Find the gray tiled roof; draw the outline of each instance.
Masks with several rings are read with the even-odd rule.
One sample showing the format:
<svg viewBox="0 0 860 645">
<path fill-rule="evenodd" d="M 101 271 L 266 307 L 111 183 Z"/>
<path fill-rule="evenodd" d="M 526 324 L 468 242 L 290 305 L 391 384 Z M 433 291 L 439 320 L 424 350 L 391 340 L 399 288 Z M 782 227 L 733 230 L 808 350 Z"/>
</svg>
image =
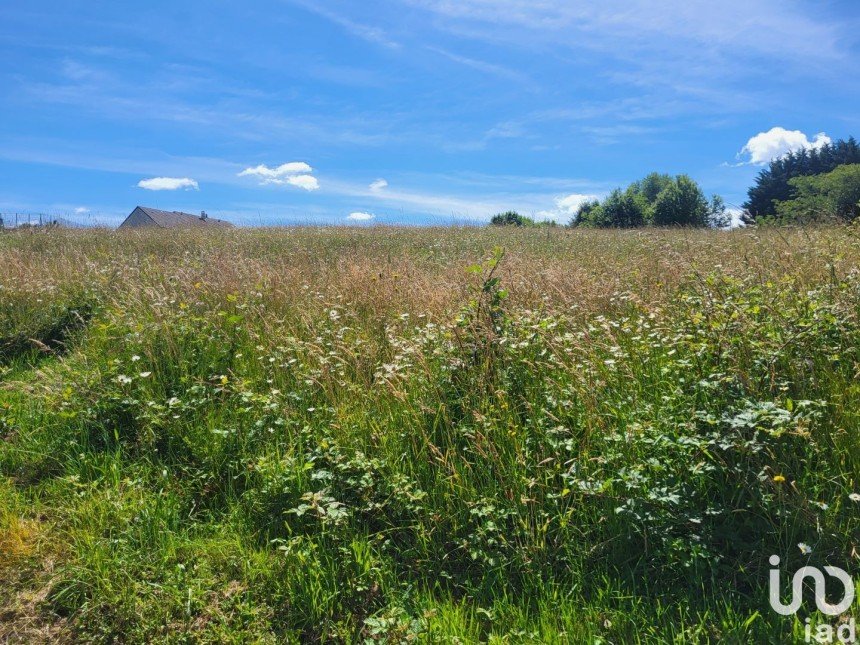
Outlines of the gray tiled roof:
<svg viewBox="0 0 860 645">
<path fill-rule="evenodd" d="M 232 227 L 231 223 L 221 220 L 209 217 L 203 221 L 199 216 L 177 211 L 165 211 L 148 207 L 137 207 L 142 211 L 158 226 L 164 228 L 170 228 L 196 226 L 219 227 Z"/>
</svg>

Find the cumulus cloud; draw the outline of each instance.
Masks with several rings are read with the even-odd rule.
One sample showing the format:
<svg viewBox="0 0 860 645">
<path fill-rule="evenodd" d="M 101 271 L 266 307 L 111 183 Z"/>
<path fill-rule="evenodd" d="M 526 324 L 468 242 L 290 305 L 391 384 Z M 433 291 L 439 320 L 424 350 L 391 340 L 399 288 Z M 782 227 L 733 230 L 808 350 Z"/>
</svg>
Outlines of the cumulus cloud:
<svg viewBox="0 0 860 645">
<path fill-rule="evenodd" d="M 354 212 L 348 215 L 346 219 L 353 221 L 368 221 L 374 219 L 375 215 L 369 213 L 363 212 Z"/>
<path fill-rule="evenodd" d="M 596 195 L 576 193 L 558 197 L 555 200 L 556 208 L 551 210 L 544 210 L 540 211 L 535 214 L 535 219 L 542 221 L 558 221 L 561 223 L 565 223 L 571 219 L 576 213 L 578 209 L 583 203 L 597 199 Z"/>
<path fill-rule="evenodd" d="M 257 177 L 262 185 L 270 184 L 279 185 L 292 185 L 310 191 L 319 189 L 319 181 L 311 175 L 313 168 L 305 162 L 288 162 L 272 168 L 263 164 L 247 168 L 238 174 L 238 176 L 250 176 Z"/>
<path fill-rule="evenodd" d="M 84 207 L 78 207 L 73 210 L 76 215 L 80 215 L 85 214 L 90 212 L 88 208 Z"/>
<path fill-rule="evenodd" d="M 198 182 L 189 178 L 155 177 L 156 178 L 147 179 L 139 181 L 137 186 L 144 189 L 153 191 L 168 190 L 188 189 L 199 190 Z"/>
<path fill-rule="evenodd" d="M 308 191 L 313 191 L 320 188 L 319 181 L 314 177 L 310 175 L 296 175 L 298 176 L 289 177 L 282 181 L 277 181 L 273 182 L 282 184 L 284 183 L 304 189 Z"/>
<path fill-rule="evenodd" d="M 369 184 L 369 189 L 373 192 L 380 192 L 389 186 L 388 182 L 384 179 L 379 179 Z"/>
<path fill-rule="evenodd" d="M 825 133 L 817 133 L 811 141 L 802 131 L 796 130 L 791 131 L 780 127 L 774 127 L 768 131 L 760 133 L 752 137 L 742 149 L 738 156 L 749 155 L 748 159 L 744 163 L 759 165 L 766 164 L 791 152 L 806 149 L 819 149 L 832 141 Z"/>
</svg>

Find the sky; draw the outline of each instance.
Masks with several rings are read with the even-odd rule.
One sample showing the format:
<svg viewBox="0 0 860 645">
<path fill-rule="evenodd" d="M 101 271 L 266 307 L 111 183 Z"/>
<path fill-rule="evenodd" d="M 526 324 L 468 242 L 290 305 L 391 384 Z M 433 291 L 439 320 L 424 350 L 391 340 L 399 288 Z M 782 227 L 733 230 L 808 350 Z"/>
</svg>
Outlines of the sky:
<svg viewBox="0 0 860 645">
<path fill-rule="evenodd" d="M 242 225 L 333 224 L 465 224 L 486 222 L 496 212 L 513 209 L 538 219 L 567 222 L 583 200 L 602 196 L 653 171 L 687 174 L 737 209 L 762 165 L 786 152 L 860 134 L 860 3 L 855 0 L 604 0 L 600 2 L 569 0 L 312 0 L 96 2 L 35 0 L 0 4 L 0 213 L 39 212 L 92 224 L 117 224 L 137 205 L 210 214 Z"/>
</svg>

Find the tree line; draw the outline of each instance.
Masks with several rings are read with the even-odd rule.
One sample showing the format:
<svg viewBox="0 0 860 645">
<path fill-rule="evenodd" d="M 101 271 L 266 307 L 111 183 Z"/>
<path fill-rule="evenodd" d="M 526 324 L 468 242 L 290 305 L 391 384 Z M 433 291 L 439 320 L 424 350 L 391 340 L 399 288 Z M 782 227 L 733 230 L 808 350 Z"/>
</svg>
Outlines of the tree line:
<svg viewBox="0 0 860 645">
<path fill-rule="evenodd" d="M 658 226 L 727 227 L 730 222 L 723 199 L 717 195 L 707 198 L 699 185 L 687 175 L 671 176 L 667 174 L 652 173 L 623 190 L 615 189 L 603 200 L 590 200 L 581 204 L 571 221 L 566 224 L 570 227 L 610 228 L 633 228 L 651 225 Z M 537 222 L 512 210 L 495 216 L 491 219 L 491 225 L 504 226 L 557 226 L 557 222 Z"/>
<path fill-rule="evenodd" d="M 831 220 L 852 220 L 858 216 L 858 203 L 860 199 L 860 144 L 853 137 L 813 149 L 804 149 L 790 153 L 773 161 L 759 173 L 744 205 L 744 219 L 748 224 L 765 222 L 786 223 Z"/>
<path fill-rule="evenodd" d="M 765 223 L 805 223 L 827 221 L 851 221 L 860 215 L 860 147 L 853 137 L 813 149 L 796 151 L 774 160 L 759 173 L 745 203 L 742 219 L 746 224 Z M 685 174 L 674 176 L 654 172 L 622 189 L 615 189 L 602 200 L 591 200 L 581 204 L 567 226 L 598 228 L 634 228 L 646 226 L 729 227 L 731 218 L 721 197 L 717 194 L 707 198 L 698 183 Z M 558 226 L 557 222 L 539 222 L 513 211 L 495 215 L 490 223 L 497 226 Z"/>
<path fill-rule="evenodd" d="M 699 185 L 687 175 L 670 176 L 666 174 L 652 173 L 642 179 L 633 183 L 625 190 L 615 189 L 602 201 L 590 201 L 581 205 L 570 225 L 575 226 L 611 228 L 631 228 L 651 225 L 660 226 L 725 227 L 730 223 L 722 197 L 715 195 L 708 200 Z"/>
</svg>

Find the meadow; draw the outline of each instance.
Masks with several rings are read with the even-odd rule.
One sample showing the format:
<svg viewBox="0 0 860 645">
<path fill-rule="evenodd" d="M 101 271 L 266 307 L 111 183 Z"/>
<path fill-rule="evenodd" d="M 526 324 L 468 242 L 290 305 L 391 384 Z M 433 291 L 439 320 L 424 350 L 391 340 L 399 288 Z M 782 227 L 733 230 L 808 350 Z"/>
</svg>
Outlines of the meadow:
<svg viewBox="0 0 860 645">
<path fill-rule="evenodd" d="M 802 640 L 805 620 L 838 622 L 806 608 L 794 618 L 779 617 L 768 605 L 769 556 L 779 554 L 786 570 L 829 564 L 860 574 L 860 231 L 855 227 L 738 230 L 584 230 L 484 228 L 376 228 L 207 231 L 23 231 L 0 234 L 0 642 L 99 642 L 778 643 Z"/>
</svg>

